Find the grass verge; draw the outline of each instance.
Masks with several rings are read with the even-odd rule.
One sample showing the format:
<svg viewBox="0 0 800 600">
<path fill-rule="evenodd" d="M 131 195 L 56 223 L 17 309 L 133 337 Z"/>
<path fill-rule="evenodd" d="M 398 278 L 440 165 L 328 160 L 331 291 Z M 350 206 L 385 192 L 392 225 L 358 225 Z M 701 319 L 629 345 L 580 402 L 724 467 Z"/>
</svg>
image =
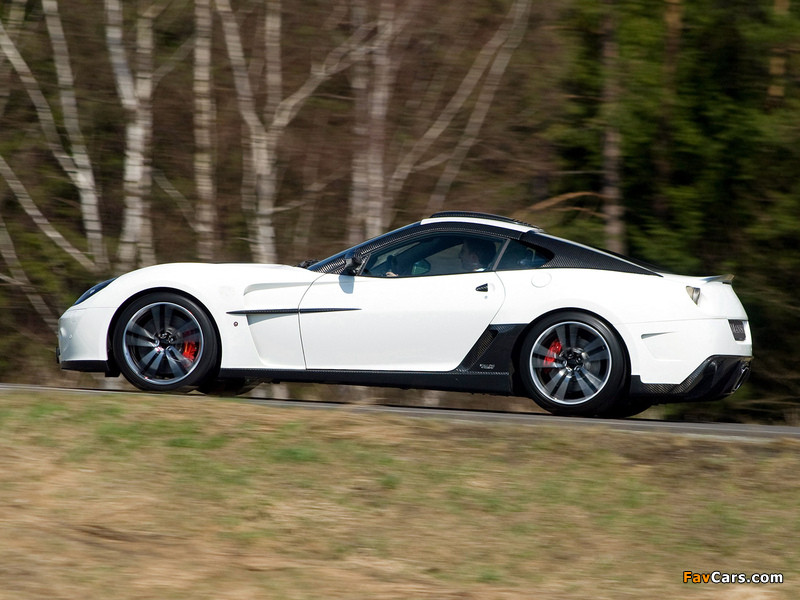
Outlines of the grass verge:
<svg viewBox="0 0 800 600">
<path fill-rule="evenodd" d="M 268 408 L 232 401 L 140 395 L 1 392 L 0 397 L 0 598 L 243 598 L 388 598 L 717 598 L 800 598 L 800 444 L 790 441 L 759 443 L 577 429 L 471 424 L 351 413 L 346 407 L 331 411 Z M 682 572 L 783 573 L 782 585 L 684 585 Z"/>
</svg>

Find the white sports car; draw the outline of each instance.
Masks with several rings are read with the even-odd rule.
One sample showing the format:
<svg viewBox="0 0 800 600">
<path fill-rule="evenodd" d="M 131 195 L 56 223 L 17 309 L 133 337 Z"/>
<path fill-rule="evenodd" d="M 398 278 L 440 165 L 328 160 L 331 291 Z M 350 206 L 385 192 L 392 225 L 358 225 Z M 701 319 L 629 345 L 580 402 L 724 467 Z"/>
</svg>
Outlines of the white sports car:
<svg viewBox="0 0 800 600">
<path fill-rule="evenodd" d="M 62 369 L 122 374 L 137 388 L 154 391 L 241 389 L 258 382 L 297 381 L 430 389 L 527 396 L 550 412 L 567 415 L 626 416 L 657 403 L 716 399 L 734 392 L 749 375 L 752 346 L 747 316 L 731 285 L 732 276 L 692 277 L 674 275 L 638 261 L 548 235 L 539 228 L 507 218 L 468 212 L 444 212 L 370 240 L 319 262 L 308 261 L 296 267 L 253 264 L 163 264 L 134 271 L 92 287 L 60 318 L 58 356 Z"/>
</svg>

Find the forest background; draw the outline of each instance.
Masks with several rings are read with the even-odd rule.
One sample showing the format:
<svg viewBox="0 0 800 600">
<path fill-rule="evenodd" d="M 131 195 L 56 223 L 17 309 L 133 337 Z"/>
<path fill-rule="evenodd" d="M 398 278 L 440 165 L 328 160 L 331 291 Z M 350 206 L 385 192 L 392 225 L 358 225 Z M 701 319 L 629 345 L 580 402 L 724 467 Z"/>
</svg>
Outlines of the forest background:
<svg viewBox="0 0 800 600">
<path fill-rule="evenodd" d="M 689 275 L 736 274 L 734 285 L 750 316 L 756 356 L 751 382 L 725 402 L 676 408 L 686 417 L 799 421 L 800 227 L 800 0 L 292 0 L 2 0 L 0 12 L 0 381 L 61 383 L 69 379 L 54 362 L 56 317 L 92 284 L 137 267 L 173 261 L 248 261 L 289 263 L 328 256 L 348 246 L 441 209 L 468 209 L 518 217 L 560 235 L 628 254 Z"/>
</svg>

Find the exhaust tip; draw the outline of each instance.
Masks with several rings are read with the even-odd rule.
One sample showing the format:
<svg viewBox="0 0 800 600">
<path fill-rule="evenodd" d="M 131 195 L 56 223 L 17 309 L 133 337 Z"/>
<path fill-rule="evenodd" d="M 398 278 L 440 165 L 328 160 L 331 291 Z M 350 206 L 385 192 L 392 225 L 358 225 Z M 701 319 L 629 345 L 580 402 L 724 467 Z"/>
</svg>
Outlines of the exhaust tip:
<svg viewBox="0 0 800 600">
<path fill-rule="evenodd" d="M 738 390 L 744 383 L 748 378 L 750 373 L 750 367 L 749 363 L 744 363 L 740 368 L 740 373 L 731 391 L 734 392 Z"/>
</svg>

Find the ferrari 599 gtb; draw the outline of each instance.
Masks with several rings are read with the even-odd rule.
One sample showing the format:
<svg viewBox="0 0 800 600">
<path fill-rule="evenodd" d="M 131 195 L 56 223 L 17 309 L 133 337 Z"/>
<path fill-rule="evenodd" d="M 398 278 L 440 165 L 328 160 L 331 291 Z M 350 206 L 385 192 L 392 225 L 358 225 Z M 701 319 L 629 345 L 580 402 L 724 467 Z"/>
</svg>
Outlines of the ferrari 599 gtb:
<svg viewBox="0 0 800 600">
<path fill-rule="evenodd" d="M 60 318 L 58 354 L 62 369 L 121 374 L 139 389 L 154 391 L 242 389 L 257 382 L 314 382 L 430 389 L 527 396 L 549 412 L 566 415 L 627 416 L 658 403 L 716 399 L 734 392 L 749 375 L 752 347 L 748 318 L 732 287 L 732 276 L 692 277 L 676 275 L 632 259 L 555 237 L 536 227 L 504 217 L 469 212 L 442 212 L 319 261 L 293 266 L 253 264 L 163 264 L 134 271 L 92 287 Z"/>
</svg>

